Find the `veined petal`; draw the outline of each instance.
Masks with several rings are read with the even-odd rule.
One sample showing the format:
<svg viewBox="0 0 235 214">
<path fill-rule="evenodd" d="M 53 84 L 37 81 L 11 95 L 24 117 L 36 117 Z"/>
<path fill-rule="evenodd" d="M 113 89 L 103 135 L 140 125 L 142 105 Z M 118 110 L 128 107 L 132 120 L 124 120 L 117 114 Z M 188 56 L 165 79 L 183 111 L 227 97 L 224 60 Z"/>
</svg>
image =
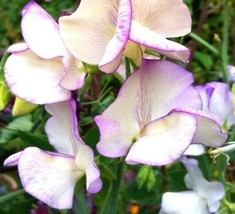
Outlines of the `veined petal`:
<svg viewBox="0 0 235 214">
<path fill-rule="evenodd" d="M 50 59 L 52 60 L 47 60 L 40 58 L 28 49 L 28 51 L 12 54 L 7 60 L 5 67 L 5 78 L 8 86 L 13 93 L 18 97 L 29 102 L 36 104 L 42 104 L 56 102 L 70 99 L 71 94 L 70 91 L 66 90 L 59 86 L 59 82 L 60 82 L 64 74 L 64 69 L 60 58 Z"/>
<path fill-rule="evenodd" d="M 85 172 L 86 176 L 86 181 L 87 191 L 91 193 L 96 193 L 100 190 L 102 186 L 102 182 L 100 178 L 100 174 L 99 170 L 95 164 L 94 158 L 94 154 L 90 147 L 84 144 L 78 133 L 77 128 L 76 108 L 76 104 L 74 100 L 69 100 L 69 101 L 52 104 L 46 105 L 46 110 L 53 116 L 47 121 L 46 126 L 46 131 L 50 142 L 60 153 L 69 154 L 76 156 L 75 161 L 76 167 L 81 171 Z"/>
<path fill-rule="evenodd" d="M 100 134 L 100 140 L 97 145 L 97 149 L 99 152 L 101 154 L 108 157 L 120 157 L 126 155 L 132 143 L 132 140 L 137 136 L 140 131 L 140 127 L 138 121 L 138 117 L 135 109 L 138 101 L 137 93 L 139 89 L 139 76 L 134 73 L 131 77 L 131 81 L 129 78 L 119 91 L 118 98 L 103 112 L 101 116 L 97 116 L 94 118 L 96 123 L 99 128 Z M 125 104 L 128 103 L 128 105 Z M 125 106 L 125 108 L 122 107 Z"/>
<path fill-rule="evenodd" d="M 195 192 L 191 191 L 184 191 L 182 192 L 176 192 L 178 193 L 171 192 L 167 192 L 163 194 L 163 196 L 162 200 L 161 207 L 162 214 L 170 214 L 174 213 L 175 214 L 202 214 L 209 214 L 208 208 L 207 207 L 206 200 L 197 195 Z"/>
<path fill-rule="evenodd" d="M 225 194 L 225 190 L 223 184 L 220 182 L 209 182 L 205 179 L 204 178 L 198 166 L 198 162 L 196 160 L 192 159 L 185 158 L 181 160 L 189 173 L 185 176 L 185 181 L 186 185 L 189 184 L 189 187 L 193 189 L 198 195 L 206 200 L 209 208 L 210 212 L 215 212 L 218 210 L 219 206 L 220 205 L 219 200 L 223 198 Z"/>
<path fill-rule="evenodd" d="M 121 63 L 120 61 L 119 65 L 115 68 L 114 66 L 112 70 L 111 71 L 109 66 L 107 65 L 116 59 L 121 57 L 120 55 L 128 41 L 129 36 L 131 27 L 132 13 L 132 5 L 131 0 L 120 0 L 118 12 L 116 31 L 114 36 L 108 44 L 103 57 L 102 58 L 100 63 L 99 64 L 100 69 L 105 72 L 108 73 L 114 72 L 118 68 Z"/>
<path fill-rule="evenodd" d="M 55 153 L 48 153 L 41 150 L 35 147 L 29 147 L 23 151 L 20 157 L 18 164 L 18 168 L 21 181 L 24 188 L 26 192 L 27 192 L 36 198 L 42 201 L 48 205 L 53 208 L 60 209 L 68 209 L 72 207 L 73 198 L 75 185 L 78 179 L 80 179 L 84 174 L 84 172 L 80 171 L 76 168 L 75 161 L 71 156 L 61 156 Z"/>
<path fill-rule="evenodd" d="M 131 30 L 129 39 L 139 44 L 155 50 L 160 53 L 165 54 L 165 55 L 169 53 L 169 57 L 176 59 L 180 59 L 183 62 L 188 62 L 189 57 L 190 53 L 189 49 L 182 45 L 172 41 L 168 40 L 164 37 L 150 30 L 144 26 L 132 20 L 131 26 Z"/>
<path fill-rule="evenodd" d="M 197 131 L 194 138 L 192 143 L 201 144 L 212 147 L 218 147 L 222 145 L 226 140 L 228 136 L 227 133 L 222 130 L 221 127 L 210 115 L 199 110 L 192 109 L 188 108 L 181 108 L 183 109 L 178 109 L 175 111 L 182 111 L 194 115 L 197 121 Z"/>
<path fill-rule="evenodd" d="M 21 22 L 22 32 L 25 41 L 30 49 L 36 54 L 41 57 L 45 59 L 49 59 L 64 55 L 66 50 L 61 39 L 59 31 L 59 26 L 48 13 L 37 4 L 32 1 L 26 5 L 22 12 L 23 17 Z"/>
<path fill-rule="evenodd" d="M 50 144 L 60 153 L 73 155 L 76 156 L 77 151 L 78 147 L 77 143 L 78 143 L 74 135 L 74 127 L 78 128 L 77 127 L 77 123 L 74 117 L 76 117 L 73 112 L 72 108 L 76 109 L 76 106 L 73 100 L 68 100 L 68 101 L 49 104 L 45 105 L 46 111 L 52 115 L 52 116 L 53 117 L 49 118 L 46 124 L 45 129 L 49 139 Z"/>
<path fill-rule="evenodd" d="M 129 164 L 145 164 L 149 165 L 160 166 L 172 163 L 178 159 L 184 152 L 190 144 L 193 138 L 196 131 L 196 119 L 192 116 L 183 113 L 171 112 L 170 114 L 164 117 L 157 120 L 153 121 L 145 126 L 141 133 L 140 137 L 132 146 L 126 158 L 126 162 Z"/>
<path fill-rule="evenodd" d="M 139 108 L 141 112 L 139 114 L 139 118 L 144 118 L 143 121 L 146 121 L 145 125 L 149 122 L 156 119 L 161 117 L 167 114 L 172 110 L 179 107 L 189 107 L 197 109 L 201 109 L 201 100 L 199 95 L 192 85 L 194 80 L 192 74 L 187 71 L 181 67 L 173 63 L 165 61 L 151 60 L 143 60 L 142 64 L 138 71 L 133 75 L 139 75 L 140 87 L 138 90 L 139 95 Z M 130 94 L 126 91 L 126 96 L 136 96 Z M 129 88 L 133 84 L 129 83 Z M 131 83 L 131 77 L 129 81 Z M 127 80 L 125 84 L 128 84 Z"/>
<path fill-rule="evenodd" d="M 167 0 L 169 1 L 163 0 L 154 1 L 144 0 L 133 0 L 133 19 L 150 30 L 166 38 L 183 36 L 191 31 L 191 17 L 190 12 L 183 0 Z"/>
<path fill-rule="evenodd" d="M 87 0 L 81 2 L 78 8 L 72 15 L 68 16 L 61 17 L 59 20 L 60 29 L 63 40 L 66 46 L 72 54 L 74 56 L 84 62 L 97 65 L 99 64 L 105 52 L 107 46 L 109 42 L 115 34 L 115 30 L 117 22 L 118 13 L 119 1 L 102 0 Z"/>
<path fill-rule="evenodd" d="M 6 166 L 13 166 L 18 165 L 18 161 L 22 153 L 23 152 L 18 152 L 10 156 L 4 161 L 3 165 Z"/>
<path fill-rule="evenodd" d="M 100 132 L 100 140 L 97 146 L 98 151 L 103 155 L 109 157 L 118 157 L 126 155 L 131 145 L 135 139 L 139 137 L 140 132 L 144 126 L 153 121 L 168 114 L 173 109 L 182 106 L 189 106 L 197 109 L 201 109 L 201 100 L 199 94 L 192 86 L 193 76 L 181 67 L 175 64 L 169 62 L 161 61 L 143 60 L 141 67 L 136 71 L 126 80 L 121 89 L 116 100 L 105 110 L 101 116 L 96 116 L 95 121 L 99 128 Z"/>
<path fill-rule="evenodd" d="M 66 89 L 70 90 L 74 90 L 82 88 L 84 84 L 86 73 L 85 69 L 84 69 L 81 61 L 75 58 L 69 54 L 68 54 L 62 59 L 65 70 L 65 73 L 63 78 L 60 83 L 60 86 Z"/>
</svg>

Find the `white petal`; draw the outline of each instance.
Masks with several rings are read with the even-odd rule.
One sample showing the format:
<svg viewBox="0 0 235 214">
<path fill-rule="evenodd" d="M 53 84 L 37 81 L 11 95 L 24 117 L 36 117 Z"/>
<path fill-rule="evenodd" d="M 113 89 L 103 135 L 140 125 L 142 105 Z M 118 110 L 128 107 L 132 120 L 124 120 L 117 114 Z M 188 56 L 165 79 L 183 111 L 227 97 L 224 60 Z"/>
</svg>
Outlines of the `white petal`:
<svg viewBox="0 0 235 214">
<path fill-rule="evenodd" d="M 162 213 L 169 214 L 209 214 L 209 211 L 207 207 L 206 200 L 205 200 L 192 191 L 184 191 L 182 192 L 175 193 L 171 192 L 168 192 L 163 194 L 161 208 L 164 212 Z"/>
<path fill-rule="evenodd" d="M 164 37 L 150 30 L 144 26 L 132 20 L 130 36 L 130 40 L 131 40 L 139 44 L 155 50 L 160 53 L 165 54 L 169 53 L 168 57 L 171 57 L 175 59 L 179 59 L 184 62 L 188 62 L 189 57 L 190 53 L 189 49 L 175 42 L 168 40 Z"/>
<path fill-rule="evenodd" d="M 223 184 L 219 182 L 209 182 L 205 179 L 204 178 L 198 166 L 197 160 L 184 158 L 182 161 L 186 168 L 188 172 L 188 173 L 185 177 L 185 181 L 199 196 L 203 198 L 207 201 L 210 212 L 215 212 L 218 210 L 219 206 L 219 200 L 223 198 L 225 194 L 225 190 Z"/>
<path fill-rule="evenodd" d="M 105 52 L 107 46 L 109 42 L 113 37 L 115 33 L 115 29 L 117 22 L 118 10 L 118 6 L 119 2 L 117 1 L 104 0 L 98 1 L 91 0 L 81 1 L 81 2 L 78 8 L 72 15 L 68 16 L 61 17 L 59 20 L 60 29 L 63 40 L 66 46 L 72 54 L 74 56 L 84 62 L 89 64 L 93 64 L 98 65 L 102 58 Z"/>
<path fill-rule="evenodd" d="M 45 59 L 49 59 L 64 55 L 66 50 L 61 39 L 59 31 L 59 27 L 57 23 L 53 19 L 50 15 L 37 4 L 32 1 L 27 4 L 23 10 L 22 15 L 23 17 L 21 22 L 22 32 L 25 41 L 30 49 L 36 54 L 41 57 Z"/>
<path fill-rule="evenodd" d="M 55 153 L 47 153 L 35 147 L 30 147 L 25 149 L 19 159 L 18 168 L 21 181 L 25 191 L 32 195 L 36 198 L 42 201 L 48 205 L 53 208 L 60 209 L 68 209 L 72 207 L 73 197 L 75 185 L 77 180 L 84 175 L 84 172 L 78 171 L 75 164 L 74 158 L 67 156 L 61 156 Z"/>
<path fill-rule="evenodd" d="M 150 30 L 157 33 L 162 36 L 167 37 L 176 37 L 185 35 L 191 31 L 191 17 L 190 12 L 183 0 L 176 0 L 172 1 L 160 0 L 154 1 L 144 0 L 133 0 L 133 19 L 146 27 Z"/>
<path fill-rule="evenodd" d="M 78 128 L 77 127 L 77 121 L 75 117 L 74 112 L 76 110 L 76 106 L 74 101 L 70 100 L 68 101 L 55 103 L 51 104 L 47 104 L 45 107 L 46 109 L 52 116 L 53 117 L 49 118 L 46 124 L 45 129 L 49 139 L 50 144 L 60 153 L 73 155 L 76 156 L 77 149 L 78 147 L 78 143 L 74 135 L 74 127 Z"/>
<path fill-rule="evenodd" d="M 86 73 L 85 69 L 84 69 L 81 61 L 75 58 L 69 54 L 68 54 L 62 59 L 65 70 L 65 74 L 63 78 L 60 83 L 60 86 L 66 89 L 71 90 L 76 90 L 82 88 L 84 84 Z"/>
<path fill-rule="evenodd" d="M 149 165 L 160 166 L 172 163 L 181 157 L 181 156 L 190 144 L 193 138 L 196 131 L 196 122 L 195 118 L 183 113 L 172 112 L 172 113 L 164 117 L 154 121 L 149 124 L 145 127 L 141 133 L 141 137 L 133 144 L 126 158 L 126 162 L 129 164 L 144 164 Z"/>
<path fill-rule="evenodd" d="M 7 60 L 5 67 L 5 78 L 8 86 L 13 93 L 18 97 L 26 101 L 36 104 L 43 104 L 67 100 L 71 97 L 70 91 L 66 90 L 59 86 L 59 82 L 60 82 L 64 74 L 64 69 L 60 58 L 49 60 L 45 60 L 38 57 L 29 50 L 29 51 L 12 54 Z"/>
</svg>

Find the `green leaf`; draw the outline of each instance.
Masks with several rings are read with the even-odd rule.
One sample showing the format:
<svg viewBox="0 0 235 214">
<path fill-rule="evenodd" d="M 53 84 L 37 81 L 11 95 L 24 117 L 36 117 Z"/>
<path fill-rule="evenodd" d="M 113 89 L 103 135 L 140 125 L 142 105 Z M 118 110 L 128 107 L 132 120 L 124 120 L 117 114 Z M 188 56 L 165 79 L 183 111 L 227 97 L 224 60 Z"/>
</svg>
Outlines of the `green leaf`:
<svg viewBox="0 0 235 214">
<path fill-rule="evenodd" d="M 27 116 L 22 116 L 15 119 L 10 123 L 5 127 L 7 128 L 2 129 L 1 134 L 0 140 L 0 144 L 2 144 L 6 143 L 11 139 L 16 136 L 18 131 L 30 131 L 33 126 L 33 124 L 31 120 L 32 119 L 32 115 L 25 115 Z"/>
<path fill-rule="evenodd" d="M 18 135 L 22 141 L 25 148 L 26 147 L 35 146 L 44 150 L 50 151 L 54 151 L 54 148 L 50 145 L 48 140 L 46 136 L 37 134 L 33 134 L 28 132 L 18 131 Z"/>
<path fill-rule="evenodd" d="M 139 171 L 137 177 L 137 183 L 140 190 L 145 184 L 149 192 L 152 189 L 156 181 L 155 175 L 153 171 L 152 167 L 148 166 L 142 166 Z"/>
<path fill-rule="evenodd" d="M 207 54 L 200 52 L 195 52 L 195 59 L 208 71 L 210 71 L 213 65 L 213 60 L 211 56 Z"/>
</svg>

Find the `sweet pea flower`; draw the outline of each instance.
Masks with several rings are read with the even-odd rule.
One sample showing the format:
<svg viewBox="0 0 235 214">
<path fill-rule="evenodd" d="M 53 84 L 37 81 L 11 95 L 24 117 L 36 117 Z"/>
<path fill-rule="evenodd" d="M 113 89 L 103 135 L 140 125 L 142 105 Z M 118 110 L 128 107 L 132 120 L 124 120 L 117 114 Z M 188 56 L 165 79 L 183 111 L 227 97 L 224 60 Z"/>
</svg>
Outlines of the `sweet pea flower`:
<svg viewBox="0 0 235 214">
<path fill-rule="evenodd" d="M 222 126 L 224 123 L 228 129 L 229 128 L 235 123 L 234 107 L 233 100 L 233 96 L 229 89 L 228 85 L 224 83 L 220 82 L 210 82 L 203 86 L 202 85 L 198 86 L 196 86 L 196 88 L 200 94 L 202 100 L 203 106 L 203 111 L 211 113 L 216 121 Z"/>
<path fill-rule="evenodd" d="M 140 66 L 143 57 L 143 53 L 147 50 L 153 50 L 158 53 L 184 62 L 188 61 L 190 53 L 189 49 L 175 42 L 165 39 L 183 36 L 190 32 L 191 28 L 191 18 L 189 10 L 182 0 L 167 1 L 165 0 L 157 0 L 153 1 L 149 0 L 120 0 L 116 1 L 112 0 L 83 0 L 77 9 L 72 15 L 61 17 L 59 22 L 62 38 L 69 51 L 77 58 L 89 64 L 99 65 L 99 67 L 103 72 L 110 73 L 115 71 L 121 63 L 123 56 L 129 57 L 135 62 L 137 66 Z"/>
<path fill-rule="evenodd" d="M 193 159 L 188 159 L 184 158 L 182 161 L 186 168 L 188 173 L 185 177 L 185 184 L 190 190 L 179 192 L 168 192 L 163 194 L 162 202 L 161 207 L 160 214 L 208 214 L 216 212 L 219 208 L 220 204 L 220 200 L 225 196 L 225 190 L 223 184 L 220 182 L 210 182 L 205 179 L 202 174 L 198 166 L 198 162 Z"/>
<path fill-rule="evenodd" d="M 183 68 L 171 62 L 163 61 L 143 60 L 141 67 L 130 76 L 125 82 L 119 92 L 117 99 L 99 116 L 94 117 L 100 131 L 100 140 L 96 147 L 99 153 L 108 157 L 115 158 L 123 156 L 127 156 L 125 161 L 129 164 L 144 164 L 158 166 L 169 164 L 177 160 L 192 143 L 202 144 L 213 147 L 217 147 L 223 144 L 227 138 L 227 134 L 222 131 L 220 125 L 209 116 L 201 111 L 201 99 L 196 89 L 192 86 L 193 80 L 193 76 Z"/>
<path fill-rule="evenodd" d="M 96 193 L 101 189 L 102 183 L 100 179 L 100 173 L 94 161 L 94 154 L 90 147 L 84 144 L 77 131 L 76 106 L 73 100 L 68 101 L 46 105 L 46 110 L 53 116 L 47 121 L 45 129 L 51 145 L 56 149 L 58 153 L 45 151 L 35 147 L 29 147 L 7 158 L 3 164 L 6 166 L 18 165 L 18 170 L 22 185 L 26 192 L 50 206 L 57 209 L 68 209 L 72 207 L 73 198 L 76 182 L 86 174 L 86 188 L 89 193 Z"/>
<path fill-rule="evenodd" d="M 71 96 L 70 90 L 74 90 L 82 87 L 83 86 L 86 73 L 82 67 L 82 63 L 71 55 L 65 47 L 61 39 L 58 25 L 47 12 L 34 2 L 31 2 L 26 5 L 22 11 L 22 19 L 21 23 L 22 31 L 25 43 L 16 44 L 9 47 L 8 52 L 12 54 L 7 60 L 5 66 L 5 79 L 10 90 L 18 97 L 29 102 L 36 104 L 42 104 L 68 100 Z"/>
<path fill-rule="evenodd" d="M 229 79 L 231 82 L 235 82 L 235 66 L 231 65 L 228 65 L 227 67 L 229 78 Z"/>
</svg>

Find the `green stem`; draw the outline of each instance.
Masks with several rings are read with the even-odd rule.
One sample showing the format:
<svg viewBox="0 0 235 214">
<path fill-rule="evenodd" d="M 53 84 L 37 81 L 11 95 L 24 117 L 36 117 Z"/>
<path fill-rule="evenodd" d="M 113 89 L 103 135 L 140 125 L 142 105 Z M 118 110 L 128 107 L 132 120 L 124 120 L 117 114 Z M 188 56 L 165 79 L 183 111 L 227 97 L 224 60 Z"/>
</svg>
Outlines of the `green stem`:
<svg viewBox="0 0 235 214">
<path fill-rule="evenodd" d="M 3 203 L 13 199 L 14 198 L 25 193 L 26 192 L 22 189 L 19 190 L 11 193 L 9 193 L 0 197 L 0 203 Z"/>
<path fill-rule="evenodd" d="M 227 73 L 228 57 L 228 43 L 229 35 L 228 16 L 228 11 L 229 13 L 227 1 L 225 0 L 223 3 L 223 32 L 222 49 L 222 67 L 224 82 L 228 83 L 229 85 L 228 71 Z"/>
<path fill-rule="evenodd" d="M 126 73 L 126 77 L 129 77 L 131 74 L 131 70 L 130 61 L 126 56 L 125 59 L 125 67 Z"/>
<path fill-rule="evenodd" d="M 122 180 L 122 176 L 124 163 L 123 161 L 118 163 L 117 162 L 115 169 L 116 179 L 113 181 L 112 182 L 110 186 L 101 211 L 100 214 L 110 214 L 108 213 L 116 214 L 117 212 L 118 204 L 119 188 Z"/>
<path fill-rule="evenodd" d="M 219 51 L 210 44 L 208 42 L 197 35 L 195 33 L 191 32 L 189 35 L 190 37 L 198 42 L 209 50 L 213 53 L 217 55 L 219 55 Z"/>
</svg>

